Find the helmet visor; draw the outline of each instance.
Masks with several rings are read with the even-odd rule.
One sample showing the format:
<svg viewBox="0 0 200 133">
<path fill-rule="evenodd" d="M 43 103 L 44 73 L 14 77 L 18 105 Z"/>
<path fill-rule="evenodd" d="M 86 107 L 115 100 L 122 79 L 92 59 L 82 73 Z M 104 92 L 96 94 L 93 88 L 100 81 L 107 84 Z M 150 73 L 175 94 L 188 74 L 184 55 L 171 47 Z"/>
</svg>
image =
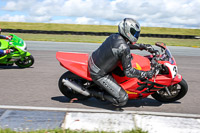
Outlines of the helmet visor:
<svg viewBox="0 0 200 133">
<path fill-rule="evenodd" d="M 130 28 L 130 33 L 137 39 L 138 39 L 140 35 L 140 31 L 136 31 L 134 28 Z"/>
<path fill-rule="evenodd" d="M 135 38 L 138 39 L 140 35 L 140 31 L 136 31 L 136 33 L 134 35 Z"/>
</svg>

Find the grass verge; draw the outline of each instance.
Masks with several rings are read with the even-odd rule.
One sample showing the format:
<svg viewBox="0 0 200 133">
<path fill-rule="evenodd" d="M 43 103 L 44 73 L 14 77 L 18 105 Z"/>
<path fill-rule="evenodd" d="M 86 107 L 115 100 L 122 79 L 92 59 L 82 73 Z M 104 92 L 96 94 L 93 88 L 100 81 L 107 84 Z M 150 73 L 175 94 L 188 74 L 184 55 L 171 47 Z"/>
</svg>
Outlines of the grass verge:
<svg viewBox="0 0 200 133">
<path fill-rule="evenodd" d="M 200 48 L 200 39 L 182 39 L 166 38 L 155 38 L 141 37 L 138 41 L 138 43 L 152 44 L 152 45 L 156 43 L 154 42 L 163 42 L 167 44 L 169 46 L 180 46 L 189 47 Z"/>
<path fill-rule="evenodd" d="M 65 130 L 61 129 L 47 130 L 30 131 L 19 131 L 21 132 L 14 131 L 10 129 L 0 129 L 0 133 L 109 133 L 111 132 L 97 131 L 92 131 L 76 130 L 71 130 L 67 129 Z M 136 130 L 126 131 L 122 133 L 149 133 L 141 130 L 142 129 L 138 129 Z"/>
<path fill-rule="evenodd" d="M 99 36 L 81 35 L 62 35 L 44 34 L 29 34 L 15 33 L 15 35 L 16 35 L 25 40 L 25 41 L 29 40 L 30 41 L 46 41 L 63 42 L 82 42 L 97 43 L 101 43 L 109 36 Z M 165 38 L 156 38 L 144 37 L 140 37 L 138 41 L 138 43 L 152 44 L 152 45 L 156 43 L 154 42 L 162 42 L 166 43 L 169 46 L 180 46 L 191 47 L 200 48 L 200 39 L 183 39 Z M 7 33 L 1 33 L 4 35 L 10 35 Z"/>
<path fill-rule="evenodd" d="M 114 32 L 112 33 L 118 32 L 118 26 L 110 25 L 90 25 L 72 24 L 64 24 L 46 23 L 33 23 L 15 22 L 0 22 L 0 28 L 5 29 L 15 29 L 34 30 L 39 30 L 58 31 L 70 31 L 89 32 Z M 200 36 L 200 29 L 192 29 L 174 28 L 155 27 L 142 27 L 141 29 L 141 33 L 144 34 L 162 34 L 181 35 L 195 35 Z"/>
</svg>

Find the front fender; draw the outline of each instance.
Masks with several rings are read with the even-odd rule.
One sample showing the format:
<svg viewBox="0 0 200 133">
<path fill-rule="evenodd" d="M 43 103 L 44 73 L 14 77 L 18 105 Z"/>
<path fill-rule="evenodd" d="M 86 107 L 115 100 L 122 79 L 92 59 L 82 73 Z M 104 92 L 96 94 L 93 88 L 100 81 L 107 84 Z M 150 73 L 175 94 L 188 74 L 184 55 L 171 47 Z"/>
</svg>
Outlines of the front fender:
<svg viewBox="0 0 200 133">
<path fill-rule="evenodd" d="M 172 81 L 171 85 L 177 84 L 182 81 L 182 75 L 179 74 L 178 73 Z"/>
<path fill-rule="evenodd" d="M 25 56 L 30 56 L 32 54 L 29 52 L 25 52 Z"/>
</svg>

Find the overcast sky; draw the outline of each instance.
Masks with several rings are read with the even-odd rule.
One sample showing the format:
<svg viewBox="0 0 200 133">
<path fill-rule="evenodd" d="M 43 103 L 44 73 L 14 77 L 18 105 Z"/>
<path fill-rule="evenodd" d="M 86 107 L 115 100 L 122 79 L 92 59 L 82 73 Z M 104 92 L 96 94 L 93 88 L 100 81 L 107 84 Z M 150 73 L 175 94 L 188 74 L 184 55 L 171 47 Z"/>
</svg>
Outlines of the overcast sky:
<svg viewBox="0 0 200 133">
<path fill-rule="evenodd" d="M 193 28 L 200 29 L 200 0 L 0 0 L 0 21 L 21 22 L 30 22 L 53 23 L 83 24 L 112 25 L 117 25 L 122 19 L 126 17 L 130 17 L 138 20 L 141 26 L 152 27 L 161 27 L 184 28 Z"/>
</svg>

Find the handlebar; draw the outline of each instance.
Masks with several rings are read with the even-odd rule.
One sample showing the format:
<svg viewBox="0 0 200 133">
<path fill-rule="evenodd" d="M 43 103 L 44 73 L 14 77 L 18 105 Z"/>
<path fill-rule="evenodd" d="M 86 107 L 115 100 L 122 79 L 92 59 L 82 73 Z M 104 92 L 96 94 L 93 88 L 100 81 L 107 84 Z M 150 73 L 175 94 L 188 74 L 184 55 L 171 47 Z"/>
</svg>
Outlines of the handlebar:
<svg viewBox="0 0 200 133">
<path fill-rule="evenodd" d="M 157 62 L 159 59 L 159 57 L 155 56 L 154 56 L 151 61 L 151 67 L 153 74 L 153 75 L 157 75 L 161 69 L 161 65 Z"/>
</svg>

